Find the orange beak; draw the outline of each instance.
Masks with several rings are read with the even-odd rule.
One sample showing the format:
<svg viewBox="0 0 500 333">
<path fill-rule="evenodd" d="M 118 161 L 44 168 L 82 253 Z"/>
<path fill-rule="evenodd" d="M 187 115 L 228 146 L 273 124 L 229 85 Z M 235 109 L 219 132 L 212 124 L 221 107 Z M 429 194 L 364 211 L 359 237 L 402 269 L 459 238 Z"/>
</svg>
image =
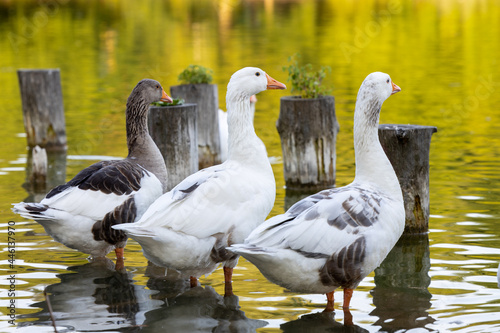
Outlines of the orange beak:
<svg viewBox="0 0 500 333">
<path fill-rule="evenodd" d="M 396 93 L 401 91 L 401 88 L 394 83 L 392 81 L 392 91 L 391 95 L 395 94 Z"/>
<path fill-rule="evenodd" d="M 164 102 L 171 103 L 173 102 L 172 98 L 168 96 L 164 90 L 162 90 L 162 98 L 160 100 Z"/>
<path fill-rule="evenodd" d="M 267 81 L 267 89 L 286 89 L 286 85 L 276 80 L 271 77 L 266 73 Z"/>
</svg>

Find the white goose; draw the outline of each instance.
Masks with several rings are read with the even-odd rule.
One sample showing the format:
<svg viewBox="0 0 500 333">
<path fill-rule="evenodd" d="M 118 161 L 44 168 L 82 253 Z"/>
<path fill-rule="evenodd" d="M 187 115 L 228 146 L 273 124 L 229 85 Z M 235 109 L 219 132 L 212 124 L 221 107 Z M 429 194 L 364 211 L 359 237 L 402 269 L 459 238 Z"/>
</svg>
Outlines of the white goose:
<svg viewBox="0 0 500 333">
<path fill-rule="evenodd" d="M 400 237 L 404 229 L 405 217 L 401 188 L 395 173 L 379 142 L 378 135 L 379 114 L 383 103 L 390 95 L 400 91 L 387 74 L 376 72 L 367 76 L 358 92 L 354 118 L 354 138 L 356 173 L 354 181 L 345 187 L 323 190 L 296 203 L 286 213 L 273 217 L 255 229 L 242 244 L 233 245 L 228 249 L 244 257 L 258 267 L 262 274 L 272 282 L 295 292 L 314 293 L 326 293 L 328 301 L 326 311 L 333 311 L 333 294 L 335 289 L 341 286 L 344 290 L 344 299 L 343 308 L 348 309 L 353 290 L 370 273 L 381 263 Z"/>
<path fill-rule="evenodd" d="M 64 245 L 95 257 L 103 257 L 115 248 L 117 259 L 123 259 L 123 250 L 128 237 L 122 232 L 111 229 L 111 225 L 136 221 L 146 210 L 149 205 L 163 193 L 167 180 L 167 170 L 161 153 L 148 133 L 147 116 L 150 104 L 157 101 L 172 101 L 157 81 L 146 79 L 140 81 L 132 91 L 127 101 L 126 120 L 128 155 L 126 159 L 115 161 L 101 161 L 82 170 L 70 181 L 51 190 L 40 203 L 19 203 L 14 205 L 13 211 L 25 218 L 33 219 L 42 225 L 48 234 Z"/>
<path fill-rule="evenodd" d="M 142 246 L 145 257 L 158 266 L 176 269 L 186 277 L 191 277 L 191 282 L 195 284 L 199 276 L 209 274 L 222 262 L 224 267 L 225 281 L 230 284 L 233 268 L 237 263 L 239 256 L 225 250 L 226 246 L 243 241 L 253 229 L 263 222 L 273 206 L 275 198 L 275 181 L 271 166 L 267 157 L 265 146 L 255 133 L 251 115 L 250 96 L 268 89 L 286 89 L 285 85 L 273 79 L 259 68 L 246 67 L 233 74 L 227 88 L 226 102 L 228 110 L 229 141 L 228 158 L 224 163 L 204 169 L 188 177 L 169 192 L 157 199 L 137 223 L 117 225 L 113 228 L 124 231 Z"/>
</svg>

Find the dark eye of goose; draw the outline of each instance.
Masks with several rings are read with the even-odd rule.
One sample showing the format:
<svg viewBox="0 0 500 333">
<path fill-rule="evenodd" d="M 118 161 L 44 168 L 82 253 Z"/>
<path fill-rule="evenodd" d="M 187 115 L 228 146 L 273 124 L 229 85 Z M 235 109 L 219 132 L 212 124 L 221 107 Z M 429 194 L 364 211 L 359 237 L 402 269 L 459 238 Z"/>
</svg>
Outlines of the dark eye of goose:
<svg viewBox="0 0 500 333">
<path fill-rule="evenodd" d="M 256 72 L 255 74 L 256 76 L 260 76 L 260 72 Z"/>
<path fill-rule="evenodd" d="M 386 82 L 389 83 L 390 81 L 388 78 Z"/>
<path fill-rule="evenodd" d="M 159 85 L 156 85 L 156 89 L 159 89 Z"/>
</svg>

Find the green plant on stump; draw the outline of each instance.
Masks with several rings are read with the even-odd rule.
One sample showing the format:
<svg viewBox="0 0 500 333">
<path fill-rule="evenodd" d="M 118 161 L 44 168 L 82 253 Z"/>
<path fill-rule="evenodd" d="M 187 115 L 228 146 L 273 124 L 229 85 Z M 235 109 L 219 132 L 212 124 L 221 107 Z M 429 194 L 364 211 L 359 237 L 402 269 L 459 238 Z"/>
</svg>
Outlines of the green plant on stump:
<svg viewBox="0 0 500 333">
<path fill-rule="evenodd" d="M 313 72 L 311 63 L 299 67 L 298 58 L 300 58 L 300 54 L 295 54 L 287 59 L 292 62 L 288 67 L 284 66 L 282 71 L 288 71 L 289 75 L 287 82 L 291 82 L 292 85 L 291 90 L 292 93 L 300 93 L 301 98 L 317 98 L 324 95 L 328 95 L 331 91 L 331 89 L 327 88 L 322 85 L 322 80 L 326 77 L 327 73 L 331 73 L 331 68 L 328 66 L 322 66 L 320 70 Z"/>
<path fill-rule="evenodd" d="M 210 69 L 202 66 L 196 65 L 189 65 L 184 71 L 179 74 L 178 79 L 181 83 L 186 84 L 207 84 L 211 83 L 213 79 L 212 77 L 213 71 Z"/>
<path fill-rule="evenodd" d="M 184 99 L 180 98 L 174 98 L 172 102 L 173 103 L 165 102 L 161 101 L 152 103 L 152 105 L 157 106 L 168 106 L 183 105 L 185 101 Z"/>
</svg>

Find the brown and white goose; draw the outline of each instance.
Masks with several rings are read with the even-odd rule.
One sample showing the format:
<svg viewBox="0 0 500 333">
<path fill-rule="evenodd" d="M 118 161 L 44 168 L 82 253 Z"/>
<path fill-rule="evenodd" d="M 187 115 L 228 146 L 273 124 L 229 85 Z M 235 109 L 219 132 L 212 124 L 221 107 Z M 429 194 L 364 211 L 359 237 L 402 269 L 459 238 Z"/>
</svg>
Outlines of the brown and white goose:
<svg viewBox="0 0 500 333">
<path fill-rule="evenodd" d="M 354 117 L 354 138 L 356 173 L 354 181 L 345 187 L 327 189 L 299 201 L 283 214 L 273 217 L 255 229 L 242 244 L 233 245 L 228 249 L 244 257 L 258 267 L 262 274 L 272 282 L 295 292 L 314 293 L 326 293 L 328 300 L 326 311 L 333 311 L 333 294 L 335 289 L 341 286 L 344 290 L 344 309 L 348 309 L 353 290 L 357 287 L 361 280 L 378 267 L 400 237 L 404 229 L 405 217 L 401 188 L 395 173 L 379 142 L 378 135 L 379 114 L 383 103 L 389 96 L 401 90 L 386 73 L 375 72 L 367 76 L 358 91 Z"/>
<path fill-rule="evenodd" d="M 124 160 L 102 161 L 94 164 L 80 171 L 72 180 L 51 190 L 40 203 L 14 203 L 13 211 L 25 218 L 33 219 L 42 225 L 48 234 L 64 245 L 95 257 L 102 257 L 114 249 L 118 259 L 123 259 L 123 250 L 128 237 L 122 232 L 112 229 L 112 225 L 134 222 L 139 219 L 153 201 L 165 191 L 167 179 L 167 170 L 161 153 L 148 133 L 147 116 L 150 104 L 157 101 L 172 101 L 157 81 L 145 78 L 139 82 L 128 97 L 126 109 L 126 123 L 128 155 Z"/>
</svg>

